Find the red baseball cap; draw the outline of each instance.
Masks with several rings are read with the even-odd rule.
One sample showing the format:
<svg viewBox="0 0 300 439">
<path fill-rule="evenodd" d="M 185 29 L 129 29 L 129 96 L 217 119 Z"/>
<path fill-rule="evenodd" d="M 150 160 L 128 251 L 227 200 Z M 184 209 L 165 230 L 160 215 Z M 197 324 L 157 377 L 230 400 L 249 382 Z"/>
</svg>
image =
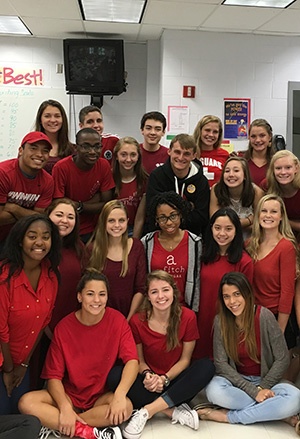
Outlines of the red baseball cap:
<svg viewBox="0 0 300 439">
<path fill-rule="evenodd" d="M 32 144 L 37 142 L 42 141 L 46 142 L 49 147 L 49 149 L 52 149 L 52 145 L 48 136 L 43 133 L 39 131 L 34 131 L 29 133 L 22 139 L 21 146 L 22 146 L 26 143 Z"/>
</svg>

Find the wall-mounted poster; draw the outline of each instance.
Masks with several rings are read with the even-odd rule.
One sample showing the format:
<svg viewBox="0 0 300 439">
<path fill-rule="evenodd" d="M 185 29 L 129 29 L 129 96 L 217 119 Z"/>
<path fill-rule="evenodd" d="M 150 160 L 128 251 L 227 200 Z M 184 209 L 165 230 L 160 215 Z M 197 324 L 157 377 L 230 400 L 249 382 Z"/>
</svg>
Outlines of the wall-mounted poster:
<svg viewBox="0 0 300 439">
<path fill-rule="evenodd" d="M 250 104 L 251 102 L 249 98 L 224 98 L 224 138 L 229 139 L 246 139 L 248 134 L 248 130 L 250 122 Z"/>
</svg>

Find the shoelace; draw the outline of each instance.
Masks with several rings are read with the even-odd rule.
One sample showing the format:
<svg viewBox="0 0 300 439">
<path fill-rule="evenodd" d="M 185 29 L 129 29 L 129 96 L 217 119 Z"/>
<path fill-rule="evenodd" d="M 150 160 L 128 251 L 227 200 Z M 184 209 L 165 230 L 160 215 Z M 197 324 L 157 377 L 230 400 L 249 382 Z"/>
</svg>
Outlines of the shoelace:
<svg viewBox="0 0 300 439">
<path fill-rule="evenodd" d="M 94 428 L 94 431 L 93 431 L 96 438 L 101 439 L 114 439 L 114 431 L 110 428 L 106 428 L 103 430 L 99 430 L 96 428 Z"/>
<path fill-rule="evenodd" d="M 52 430 L 44 426 L 42 426 L 40 431 L 39 434 L 38 438 L 41 439 L 47 439 L 51 433 L 52 434 L 57 438 L 60 438 L 61 436 L 60 432 L 56 431 L 57 430 Z"/>
</svg>

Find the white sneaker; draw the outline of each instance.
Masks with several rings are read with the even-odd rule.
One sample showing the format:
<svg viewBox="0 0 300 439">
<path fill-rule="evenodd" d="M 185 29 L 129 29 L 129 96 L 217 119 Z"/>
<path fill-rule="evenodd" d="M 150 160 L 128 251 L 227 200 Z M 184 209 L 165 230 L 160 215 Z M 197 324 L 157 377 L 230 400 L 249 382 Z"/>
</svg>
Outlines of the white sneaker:
<svg viewBox="0 0 300 439">
<path fill-rule="evenodd" d="M 181 404 L 180 406 L 176 407 L 175 408 L 173 412 L 172 419 L 172 424 L 174 424 L 178 422 L 182 425 L 186 425 L 191 428 L 195 430 L 198 430 L 199 426 L 199 417 L 196 411 L 191 409 L 188 404 Z"/>
<path fill-rule="evenodd" d="M 122 439 L 122 436 L 121 431 L 119 427 L 107 427 L 105 428 L 94 428 L 94 432 L 95 438 L 104 439 Z"/>
<path fill-rule="evenodd" d="M 56 438 L 60 438 L 61 436 L 60 432 L 55 430 L 51 430 L 51 429 L 44 426 L 42 426 L 38 436 L 38 439 L 47 439 L 51 434 L 55 436 Z"/>
<path fill-rule="evenodd" d="M 142 408 L 142 409 L 134 411 L 132 416 L 126 427 L 124 428 L 122 432 L 123 436 L 127 439 L 139 439 L 145 426 L 148 419 L 149 419 L 149 415 L 148 411 L 144 408 Z"/>
</svg>

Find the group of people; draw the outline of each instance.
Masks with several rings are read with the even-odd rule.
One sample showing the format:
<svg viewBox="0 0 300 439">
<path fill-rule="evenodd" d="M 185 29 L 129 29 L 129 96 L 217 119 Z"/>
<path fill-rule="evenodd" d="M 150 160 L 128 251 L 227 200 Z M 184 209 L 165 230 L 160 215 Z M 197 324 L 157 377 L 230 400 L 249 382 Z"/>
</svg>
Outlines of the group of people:
<svg viewBox="0 0 300 439">
<path fill-rule="evenodd" d="M 44 439 L 51 433 L 86 438 L 121 439 L 120 423 L 125 439 L 139 439 L 148 419 L 161 411 L 173 422 L 198 430 L 200 419 L 243 424 L 282 419 L 300 431 L 300 390 L 292 383 L 299 372 L 299 355 L 297 344 L 300 321 L 300 296 L 298 235 L 300 231 L 299 191 L 300 187 L 300 170 L 298 158 L 286 150 L 274 153 L 271 126 L 263 118 L 253 121 L 249 129 L 249 147 L 244 156 L 230 155 L 221 146 L 223 129 L 220 118 L 211 115 L 203 116 L 192 135 L 180 134 L 174 137 L 168 149 L 160 144 L 166 129 L 166 118 L 157 111 L 145 113 L 141 121 L 142 145 L 130 136 L 120 138 L 103 134 L 103 117 L 100 109 L 91 105 L 80 110 L 75 146 L 69 140 L 66 114 L 60 103 L 50 100 L 41 104 L 37 114 L 35 129 L 23 138 L 16 158 L 0 163 L 0 364 L 0 435 L 11 428 L 10 439 L 20 437 L 19 429 L 30 429 Z M 208 402 L 191 408 L 191 401 L 205 387 Z"/>
</svg>

